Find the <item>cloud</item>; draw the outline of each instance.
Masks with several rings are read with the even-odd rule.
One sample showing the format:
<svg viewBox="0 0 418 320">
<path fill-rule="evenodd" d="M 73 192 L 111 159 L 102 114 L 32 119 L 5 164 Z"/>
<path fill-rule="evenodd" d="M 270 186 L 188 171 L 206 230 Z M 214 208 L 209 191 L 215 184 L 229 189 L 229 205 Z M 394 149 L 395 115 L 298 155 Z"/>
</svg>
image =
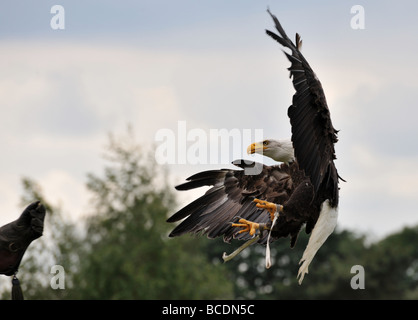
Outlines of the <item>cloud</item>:
<svg viewBox="0 0 418 320">
<path fill-rule="evenodd" d="M 392 231 L 408 225 L 414 225 L 418 223 L 415 209 L 418 204 L 416 193 L 418 189 L 418 171 L 416 167 L 418 157 L 406 157 L 395 154 L 389 155 L 371 150 L 366 143 L 359 141 L 344 152 L 344 160 L 336 161 L 341 173 L 348 183 L 341 182 L 341 204 L 339 221 L 341 226 L 362 232 L 369 232 L 373 235 L 379 237 Z"/>
<path fill-rule="evenodd" d="M 66 217 L 75 221 L 81 214 L 86 212 L 86 208 L 89 198 L 89 194 L 84 183 L 75 177 L 69 172 L 53 168 L 42 177 L 40 179 L 43 190 L 53 204 L 61 207 L 66 215 Z"/>
</svg>

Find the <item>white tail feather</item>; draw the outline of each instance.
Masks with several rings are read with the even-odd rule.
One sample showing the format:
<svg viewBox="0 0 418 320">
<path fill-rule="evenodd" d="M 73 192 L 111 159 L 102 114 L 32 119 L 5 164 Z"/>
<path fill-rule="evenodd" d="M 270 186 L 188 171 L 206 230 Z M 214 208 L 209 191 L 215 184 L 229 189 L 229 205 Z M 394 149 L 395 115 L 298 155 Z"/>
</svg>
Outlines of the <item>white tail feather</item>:
<svg viewBox="0 0 418 320">
<path fill-rule="evenodd" d="M 334 230 L 337 223 L 338 213 L 338 208 L 332 208 L 329 204 L 329 200 L 325 200 L 322 204 L 320 214 L 311 235 L 307 246 L 300 261 L 302 264 L 299 269 L 297 277 L 299 278 L 299 284 L 301 284 L 304 278 L 304 275 L 308 273 L 308 268 L 316 253 L 320 248 L 329 236 Z"/>
</svg>

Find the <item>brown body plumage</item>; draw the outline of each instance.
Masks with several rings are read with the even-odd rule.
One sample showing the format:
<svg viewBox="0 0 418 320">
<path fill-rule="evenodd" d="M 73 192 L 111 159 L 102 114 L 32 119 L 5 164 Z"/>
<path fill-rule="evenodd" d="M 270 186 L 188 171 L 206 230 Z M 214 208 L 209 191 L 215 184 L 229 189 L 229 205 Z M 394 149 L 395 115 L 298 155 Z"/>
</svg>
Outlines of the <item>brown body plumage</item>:
<svg viewBox="0 0 418 320">
<path fill-rule="evenodd" d="M 175 222 L 187 217 L 170 233 L 170 237 L 179 236 L 185 233 L 205 234 L 210 238 L 222 236 L 227 243 L 234 237 L 241 240 L 247 240 L 251 237 L 247 234 L 237 234 L 237 229 L 230 223 L 242 218 L 259 223 L 272 223 L 266 210 L 257 208 L 253 202 L 254 198 L 282 204 L 284 213 L 280 215 L 272 230 L 270 241 L 274 241 L 282 237 L 291 236 L 291 248 L 295 244 L 298 233 L 306 222 L 306 232 L 310 233 L 318 218 L 321 204 L 326 196 L 318 196 L 315 192 L 310 180 L 298 166 L 297 161 L 290 164 L 284 164 L 272 166 L 263 165 L 262 173 L 255 175 L 246 175 L 244 170 L 225 169 L 205 171 L 189 177 L 187 182 L 176 187 L 177 190 L 187 190 L 204 186 L 213 186 L 205 194 L 176 213 L 166 221 Z M 244 169 L 255 164 L 239 160 L 233 163 Z M 258 242 L 265 244 L 268 233 L 264 233 Z"/>
</svg>

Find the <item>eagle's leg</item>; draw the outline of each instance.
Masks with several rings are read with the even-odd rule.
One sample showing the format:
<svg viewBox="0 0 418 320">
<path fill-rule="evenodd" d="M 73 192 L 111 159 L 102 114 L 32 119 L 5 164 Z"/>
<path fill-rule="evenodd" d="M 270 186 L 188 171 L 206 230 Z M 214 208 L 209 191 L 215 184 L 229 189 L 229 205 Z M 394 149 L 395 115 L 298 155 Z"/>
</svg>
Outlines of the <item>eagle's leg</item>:
<svg viewBox="0 0 418 320">
<path fill-rule="evenodd" d="M 242 233 L 247 232 L 252 236 L 256 233 L 257 230 L 264 230 L 268 229 L 267 225 L 262 223 L 257 223 L 246 220 L 241 218 L 238 222 L 240 223 L 232 223 L 232 227 L 238 227 L 245 228 L 239 231 L 238 230 L 238 234 Z"/>
<path fill-rule="evenodd" d="M 270 240 L 271 232 L 279 216 L 283 211 L 283 205 L 276 204 L 268 201 L 262 200 L 256 198 L 252 201 L 255 202 L 257 207 L 263 209 L 267 209 L 270 214 L 271 225 L 270 228 L 265 228 L 269 230 L 270 230 L 268 234 L 266 246 L 266 267 L 267 269 L 271 267 L 270 250 L 269 243 L 270 245 Z"/>
<path fill-rule="evenodd" d="M 270 202 L 262 200 L 256 198 L 252 201 L 255 202 L 257 207 L 260 208 L 268 210 L 270 214 L 270 218 L 272 222 L 273 221 L 276 213 L 280 214 L 281 213 L 283 212 L 283 206 Z"/>
</svg>

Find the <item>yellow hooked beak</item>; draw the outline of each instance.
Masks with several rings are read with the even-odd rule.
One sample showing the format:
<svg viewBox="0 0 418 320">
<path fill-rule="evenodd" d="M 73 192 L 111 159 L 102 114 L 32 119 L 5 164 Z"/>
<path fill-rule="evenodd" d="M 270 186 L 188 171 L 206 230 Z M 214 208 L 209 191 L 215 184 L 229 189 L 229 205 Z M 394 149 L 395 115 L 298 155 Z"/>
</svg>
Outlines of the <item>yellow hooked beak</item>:
<svg viewBox="0 0 418 320">
<path fill-rule="evenodd" d="M 266 151 L 267 147 L 262 143 L 252 143 L 252 144 L 248 146 L 247 150 L 247 154 L 252 154 L 257 153 L 262 154 L 265 149 Z"/>
</svg>

